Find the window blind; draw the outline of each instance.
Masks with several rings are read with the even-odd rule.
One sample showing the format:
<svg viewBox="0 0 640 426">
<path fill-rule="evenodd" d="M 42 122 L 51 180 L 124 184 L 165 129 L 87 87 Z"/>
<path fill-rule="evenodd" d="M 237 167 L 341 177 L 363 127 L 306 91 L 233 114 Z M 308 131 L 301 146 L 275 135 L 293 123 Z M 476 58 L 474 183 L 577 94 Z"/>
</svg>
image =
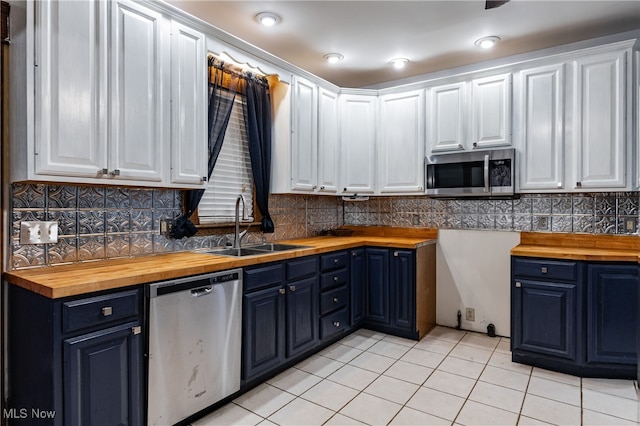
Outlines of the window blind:
<svg viewBox="0 0 640 426">
<path fill-rule="evenodd" d="M 242 98 L 237 94 L 231 114 L 220 153 L 202 199 L 198 207 L 198 211 L 200 223 L 229 223 L 235 221 L 235 204 L 238 194 L 243 194 L 245 198 L 248 217 L 253 221 L 253 182 L 246 129 L 243 111 Z M 240 217 L 242 220 L 242 210 L 240 210 Z"/>
</svg>

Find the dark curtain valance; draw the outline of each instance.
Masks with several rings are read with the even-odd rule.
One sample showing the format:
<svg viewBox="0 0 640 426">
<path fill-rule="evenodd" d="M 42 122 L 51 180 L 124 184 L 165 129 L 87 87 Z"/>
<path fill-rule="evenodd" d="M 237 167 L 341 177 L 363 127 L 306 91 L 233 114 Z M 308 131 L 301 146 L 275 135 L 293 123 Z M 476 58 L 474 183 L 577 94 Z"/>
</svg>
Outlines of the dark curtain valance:
<svg viewBox="0 0 640 426">
<path fill-rule="evenodd" d="M 270 183 L 271 148 L 271 110 L 269 84 L 266 78 L 248 73 L 244 73 L 229 67 L 222 61 L 214 57 L 209 57 L 208 147 L 208 178 L 210 179 L 222 145 L 236 95 L 240 94 L 245 97 L 244 109 L 252 168 L 252 172 L 256 190 L 256 202 L 263 217 L 261 225 L 262 231 L 269 233 L 274 232 L 274 226 L 268 211 L 268 199 Z M 172 237 L 177 239 L 197 234 L 197 229 L 189 219 L 196 210 L 205 189 L 185 191 L 185 213 L 177 218 Z"/>
</svg>

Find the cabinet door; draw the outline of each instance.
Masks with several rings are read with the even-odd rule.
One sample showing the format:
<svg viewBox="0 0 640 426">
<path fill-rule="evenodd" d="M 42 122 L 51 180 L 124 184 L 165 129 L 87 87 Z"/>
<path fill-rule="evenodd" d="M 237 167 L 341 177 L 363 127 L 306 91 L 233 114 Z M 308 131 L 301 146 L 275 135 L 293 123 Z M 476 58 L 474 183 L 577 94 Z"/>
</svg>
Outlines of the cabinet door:
<svg viewBox="0 0 640 426">
<path fill-rule="evenodd" d="M 637 350 L 636 346 L 638 317 L 638 288 L 640 284 L 637 265 L 588 265 L 587 324 L 587 362 L 595 363 L 636 364 L 637 360 Z"/>
<path fill-rule="evenodd" d="M 406 329 L 412 332 L 415 328 L 415 315 L 416 311 L 415 292 L 415 256 L 413 251 L 409 250 L 394 250 L 392 252 L 390 268 L 390 289 L 392 301 L 391 322 L 393 326 Z"/>
<path fill-rule="evenodd" d="M 304 352 L 314 347 L 318 340 L 318 291 L 317 289 L 318 277 L 313 277 L 304 280 L 292 282 L 287 284 L 286 310 L 287 348 L 287 357 L 292 357 Z"/>
<path fill-rule="evenodd" d="M 577 338 L 580 334 L 579 326 L 581 315 L 579 292 L 576 283 L 562 283 L 515 279 L 512 285 L 512 345 L 514 350 L 521 350 L 535 352 L 573 360 L 577 360 Z"/>
<path fill-rule="evenodd" d="M 575 62 L 575 81 L 573 105 L 575 145 L 575 185 L 571 188 L 582 189 L 627 188 L 626 167 L 627 144 L 625 120 L 627 96 L 626 69 L 627 51 L 619 51 L 590 56 Z"/>
<path fill-rule="evenodd" d="M 98 1 L 74 2 L 58 1 L 36 2 L 37 23 L 36 30 L 36 60 L 37 67 L 35 87 L 36 96 L 35 133 L 35 172 L 39 174 L 86 177 L 97 177 L 100 170 L 106 166 L 106 106 L 100 100 L 107 92 L 107 75 L 103 67 L 106 63 L 106 2 Z"/>
<path fill-rule="evenodd" d="M 278 367 L 285 357 L 284 309 L 285 305 L 284 289 L 280 286 L 276 286 L 244 295 L 243 310 L 243 369 L 242 374 L 243 380 L 248 381 L 268 372 L 272 369 Z"/>
<path fill-rule="evenodd" d="M 173 183 L 190 184 L 201 186 L 207 182 L 208 169 L 207 100 L 207 72 L 205 40 L 204 34 L 172 20 L 171 27 L 171 167 L 171 179 Z"/>
<path fill-rule="evenodd" d="M 166 157 L 164 140 L 165 136 L 164 126 L 169 120 L 165 115 L 163 92 L 165 85 L 165 60 L 164 55 L 168 47 L 163 37 L 167 35 L 168 31 L 162 31 L 162 15 L 136 3 L 124 1 L 116 1 L 112 3 L 111 42 L 111 132 L 109 148 L 109 171 L 114 178 L 156 181 L 162 181 L 163 162 Z"/>
<path fill-rule="evenodd" d="M 424 157 L 425 133 L 424 91 L 420 90 L 406 93 L 380 96 L 380 118 L 378 160 L 378 167 L 379 189 L 381 193 L 422 193 L 424 178 Z"/>
<path fill-rule="evenodd" d="M 465 111 L 466 101 L 466 83 L 462 82 L 448 85 L 439 86 L 428 89 L 429 99 L 428 124 L 428 145 L 433 152 L 438 151 L 452 151 L 464 149 L 464 142 L 466 137 L 464 124 L 466 121 Z"/>
<path fill-rule="evenodd" d="M 66 425 L 74 426 L 91 425 L 133 425 L 142 424 L 144 405 L 142 386 L 143 347 L 142 334 L 138 332 L 140 323 L 135 322 L 112 328 L 65 340 L 63 344 L 64 356 L 64 421 Z"/>
<path fill-rule="evenodd" d="M 565 188 L 564 175 L 564 88 L 564 64 L 559 64 L 546 67 L 525 70 L 520 73 L 518 93 L 519 98 L 518 123 L 515 127 L 519 133 L 518 138 L 522 154 L 519 160 L 521 174 L 520 183 L 520 190 L 561 190 Z"/>
<path fill-rule="evenodd" d="M 390 322 L 390 297 L 389 274 L 389 250 L 380 248 L 365 248 L 366 265 L 365 320 L 387 324 Z"/>
<path fill-rule="evenodd" d="M 340 133 L 341 155 L 341 185 L 343 193 L 361 193 L 370 194 L 375 192 L 375 173 L 376 115 L 376 95 L 364 95 L 342 94 L 340 98 L 340 104 L 341 128 Z"/>
<path fill-rule="evenodd" d="M 292 135 L 291 149 L 292 155 L 292 190 L 313 192 L 316 188 L 317 182 L 317 144 L 318 126 L 317 122 L 318 110 L 318 90 L 316 85 L 306 80 L 296 77 L 293 82 Z"/>
<path fill-rule="evenodd" d="M 317 191 L 320 193 L 336 193 L 338 189 L 339 168 L 338 170 L 339 140 L 338 111 L 338 94 L 321 88 L 319 92 L 318 125 L 318 160 Z"/>
<path fill-rule="evenodd" d="M 507 146 L 511 144 L 511 73 L 472 80 L 472 98 L 472 129 L 471 140 L 473 148 L 480 148 L 500 146 Z"/>
<path fill-rule="evenodd" d="M 365 312 L 365 270 L 366 265 L 365 254 L 365 249 L 355 249 L 350 251 L 350 295 L 351 315 L 350 313 L 351 326 L 355 326 L 364 320 Z"/>
</svg>

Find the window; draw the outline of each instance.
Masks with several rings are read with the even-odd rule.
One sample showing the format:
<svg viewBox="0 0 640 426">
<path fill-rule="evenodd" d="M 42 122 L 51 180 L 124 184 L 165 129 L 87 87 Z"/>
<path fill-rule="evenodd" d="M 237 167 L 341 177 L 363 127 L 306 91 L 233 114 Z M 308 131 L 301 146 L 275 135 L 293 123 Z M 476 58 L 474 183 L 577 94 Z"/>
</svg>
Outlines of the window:
<svg viewBox="0 0 640 426">
<path fill-rule="evenodd" d="M 235 204 L 238 194 L 243 194 L 245 198 L 248 218 L 253 222 L 253 182 L 246 129 L 243 108 L 243 98 L 240 94 L 236 96 L 220 153 L 202 199 L 198 207 L 198 215 L 200 224 L 234 223 L 235 219 Z M 242 218 L 242 210 L 239 217 Z"/>
</svg>

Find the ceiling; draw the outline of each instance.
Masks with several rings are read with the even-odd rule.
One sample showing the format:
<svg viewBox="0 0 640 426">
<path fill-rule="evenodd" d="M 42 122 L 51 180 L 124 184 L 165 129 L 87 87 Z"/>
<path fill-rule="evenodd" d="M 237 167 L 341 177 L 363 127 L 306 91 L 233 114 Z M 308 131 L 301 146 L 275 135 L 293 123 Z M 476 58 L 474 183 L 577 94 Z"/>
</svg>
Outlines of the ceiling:
<svg viewBox="0 0 640 426">
<path fill-rule="evenodd" d="M 530 51 L 640 28 L 640 0 L 570 1 L 513 0 L 497 8 L 485 10 L 485 0 L 459 1 L 246 1 L 168 0 L 171 4 L 284 60 L 341 87 L 364 87 Z M 254 16 L 263 11 L 275 12 L 281 18 L 278 24 L 269 28 L 259 25 Z M 476 39 L 491 35 L 501 37 L 499 43 L 491 50 L 480 49 L 473 44 Z M 402 70 L 395 70 L 388 62 L 395 57 L 407 57 L 411 62 Z M 323 55 L 336 51 L 344 56 L 344 61 L 332 65 L 323 60 Z"/>
</svg>

